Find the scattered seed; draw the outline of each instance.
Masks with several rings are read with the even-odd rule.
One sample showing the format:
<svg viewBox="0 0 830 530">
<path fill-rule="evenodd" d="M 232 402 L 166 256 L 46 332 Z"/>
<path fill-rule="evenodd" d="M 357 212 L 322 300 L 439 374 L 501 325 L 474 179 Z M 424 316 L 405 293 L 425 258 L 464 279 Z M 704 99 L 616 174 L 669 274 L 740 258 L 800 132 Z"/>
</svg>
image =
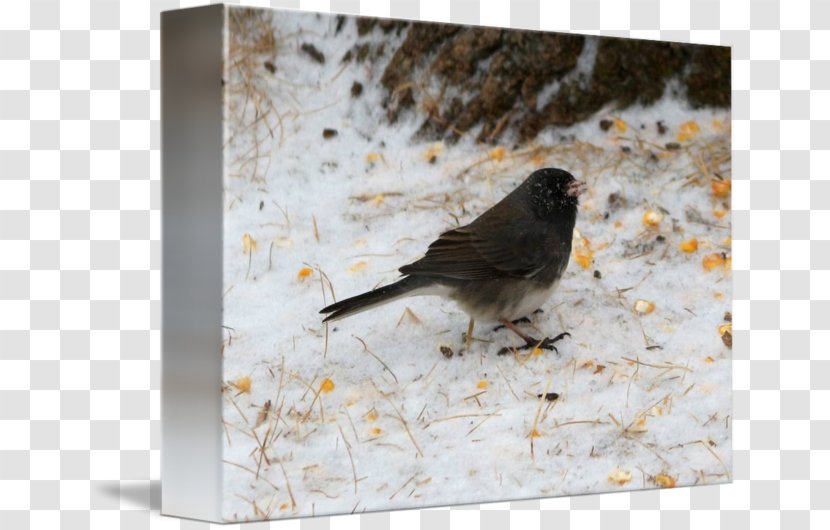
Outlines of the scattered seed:
<svg viewBox="0 0 830 530">
<path fill-rule="evenodd" d="M 311 57 L 314 61 L 320 64 L 325 64 L 325 58 L 324 54 L 311 43 L 303 43 L 301 46 L 301 50 Z"/>
<path fill-rule="evenodd" d="M 334 382 L 331 379 L 327 378 L 321 382 L 320 388 L 320 392 L 327 393 L 329 393 L 334 390 L 335 386 Z"/>
<path fill-rule="evenodd" d="M 724 198 L 729 196 L 731 189 L 731 181 L 727 180 L 723 181 L 715 180 L 711 184 L 712 194 L 716 197 Z"/>
<path fill-rule="evenodd" d="M 680 143 L 692 139 L 699 134 L 700 128 L 696 121 L 691 120 L 684 123 L 680 125 L 678 134 L 677 139 Z"/>
<path fill-rule="evenodd" d="M 682 242 L 679 246 L 680 250 L 687 253 L 691 253 L 697 251 L 698 247 L 698 239 L 690 239 Z"/>
<path fill-rule="evenodd" d="M 676 483 L 676 479 L 668 475 L 663 474 L 659 474 L 654 477 L 654 482 L 662 488 L 671 488 L 675 487 Z"/>
<path fill-rule="evenodd" d="M 634 303 L 634 309 L 637 313 L 642 314 L 648 314 L 652 313 L 655 309 L 655 303 L 645 300 L 639 299 Z"/>
<path fill-rule="evenodd" d="M 643 215 L 642 220 L 643 224 L 648 227 L 657 227 L 663 219 L 663 215 L 659 212 L 655 210 L 647 210 Z"/>
<path fill-rule="evenodd" d="M 259 427 L 263 423 L 264 423 L 267 418 L 272 405 L 272 401 L 268 400 L 259 411 L 254 427 L 255 428 Z"/>
<path fill-rule="evenodd" d="M 627 201 L 619 192 L 614 192 L 608 195 L 607 201 L 608 207 L 611 211 L 614 211 L 625 206 Z"/>
<path fill-rule="evenodd" d="M 608 476 L 608 481 L 614 484 L 621 486 L 631 481 L 632 477 L 631 472 L 627 470 L 619 468 L 615 468 Z"/>
<path fill-rule="evenodd" d="M 550 393 L 542 394 L 537 394 L 537 398 L 541 398 L 544 396 L 545 400 L 551 402 L 556 400 L 559 398 L 559 394 L 554 392 L 548 392 Z"/>
<path fill-rule="evenodd" d="M 241 393 L 250 393 L 252 385 L 252 379 L 248 376 L 243 376 L 232 382 L 231 381 L 231 385 L 237 389 Z"/>
<path fill-rule="evenodd" d="M 257 242 L 248 232 L 243 235 L 243 251 L 249 254 L 257 249 Z"/>
<path fill-rule="evenodd" d="M 716 268 L 725 266 L 726 262 L 726 256 L 722 253 L 712 253 L 707 255 L 703 259 L 703 265 L 704 269 L 708 271 L 712 270 Z"/>
<path fill-rule="evenodd" d="M 732 347 L 732 336 L 731 332 L 727 331 L 726 330 L 721 336 L 723 342 L 727 347 L 731 349 Z"/>
</svg>

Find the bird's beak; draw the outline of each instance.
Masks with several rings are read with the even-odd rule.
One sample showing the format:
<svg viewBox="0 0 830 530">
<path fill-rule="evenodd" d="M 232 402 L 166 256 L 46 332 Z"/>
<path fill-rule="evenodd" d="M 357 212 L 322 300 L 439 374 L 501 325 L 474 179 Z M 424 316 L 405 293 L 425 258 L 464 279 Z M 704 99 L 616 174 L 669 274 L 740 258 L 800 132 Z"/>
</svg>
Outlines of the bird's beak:
<svg viewBox="0 0 830 530">
<path fill-rule="evenodd" d="M 568 187 L 566 191 L 567 195 L 571 197 L 578 197 L 587 190 L 587 185 L 583 181 L 575 180 L 568 184 Z"/>
</svg>

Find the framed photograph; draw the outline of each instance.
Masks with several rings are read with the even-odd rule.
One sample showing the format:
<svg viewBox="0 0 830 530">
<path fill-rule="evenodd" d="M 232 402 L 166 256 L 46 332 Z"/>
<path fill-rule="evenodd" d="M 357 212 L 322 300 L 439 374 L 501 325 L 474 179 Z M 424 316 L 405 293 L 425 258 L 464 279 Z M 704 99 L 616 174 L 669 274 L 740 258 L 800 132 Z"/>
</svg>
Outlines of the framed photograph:
<svg viewBox="0 0 830 530">
<path fill-rule="evenodd" d="M 225 523 L 721 483 L 731 481 L 731 50 L 725 47 L 217 5 L 162 13 L 162 200 L 163 220 L 162 513 Z"/>
</svg>

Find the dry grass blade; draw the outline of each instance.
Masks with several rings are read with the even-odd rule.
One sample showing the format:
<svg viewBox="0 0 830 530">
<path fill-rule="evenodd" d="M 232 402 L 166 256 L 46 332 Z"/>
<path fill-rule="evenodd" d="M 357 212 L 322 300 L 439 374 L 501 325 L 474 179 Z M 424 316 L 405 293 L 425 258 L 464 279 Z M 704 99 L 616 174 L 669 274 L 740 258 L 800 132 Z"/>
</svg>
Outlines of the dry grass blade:
<svg viewBox="0 0 830 530">
<path fill-rule="evenodd" d="M 399 493 L 410 483 L 417 477 L 417 474 L 416 474 L 412 476 L 397 489 L 389 498 L 389 500 L 391 500 Z"/>
<path fill-rule="evenodd" d="M 249 149 L 232 163 L 238 174 L 244 174 L 252 180 L 261 180 L 270 168 L 270 148 L 265 146 L 270 145 L 275 137 L 275 126 L 279 127 L 279 145 L 283 143 L 284 135 L 283 117 L 272 102 L 266 76 L 261 73 L 270 64 L 272 69 L 277 57 L 278 41 L 274 31 L 272 12 L 258 9 L 233 8 L 228 10 L 229 39 L 228 46 L 228 61 L 225 74 L 225 91 L 228 95 L 228 107 L 230 114 L 232 132 L 226 139 L 224 147 L 234 146 Z M 266 159 L 264 171 L 260 166 L 261 159 Z M 249 173 L 247 168 L 252 165 Z"/>
<path fill-rule="evenodd" d="M 433 424 L 451 420 L 467 418 L 475 417 L 490 416 L 494 414 L 498 414 L 498 412 L 493 413 L 479 413 L 461 414 L 449 416 L 444 417 L 435 419 L 431 421 L 423 427 L 424 430 Z"/>
<path fill-rule="evenodd" d="M 404 321 L 406 319 L 418 325 L 422 325 L 422 322 L 418 316 L 408 307 L 406 307 L 399 320 L 396 325 L 397 329 Z"/>
<path fill-rule="evenodd" d="M 711 448 L 709 443 L 705 440 L 700 439 L 678 444 L 670 448 L 671 449 L 676 447 L 679 448 L 694 444 L 699 444 L 703 446 L 719 463 L 721 465 L 728 480 L 731 480 L 731 474 L 727 466 L 716 452 Z"/>
<path fill-rule="evenodd" d="M 668 363 L 664 364 L 655 364 L 643 362 L 638 359 L 640 358 L 634 359 L 627 357 L 620 357 L 624 360 L 630 362 L 635 363 L 639 366 L 644 366 L 652 368 L 662 369 L 667 370 L 672 370 L 677 369 L 689 372 L 694 371 L 686 366 L 685 366 Z"/>
<path fill-rule="evenodd" d="M 504 379 L 507 386 L 511 393 L 517 401 L 520 401 L 519 397 L 514 390 L 507 377 L 499 364 L 495 364 L 498 370 Z"/>
<path fill-rule="evenodd" d="M 495 416 L 499 416 L 501 411 L 497 411 L 487 415 L 477 424 L 466 433 L 465 437 L 470 435 L 471 434 L 476 430 L 485 422 L 491 418 Z"/>
<path fill-rule="evenodd" d="M 322 295 L 323 303 L 324 307 L 327 305 L 324 281 L 324 277 L 319 267 L 317 269 L 319 274 L 321 291 Z M 329 323 L 325 321 L 324 325 L 325 329 L 324 342 L 324 358 L 328 357 L 327 356 L 327 352 L 329 339 Z M 315 223 L 315 229 L 316 227 L 316 221 Z"/>
<path fill-rule="evenodd" d="M 286 487 L 292 504 L 292 508 L 296 508 L 297 505 L 295 500 L 288 476 L 281 458 L 278 460 L 286 483 Z"/>
<path fill-rule="evenodd" d="M 411 432 L 408 423 L 397 408 L 387 396 L 384 397 L 393 409 L 395 412 L 399 420 L 403 425 L 419 456 L 423 457 L 423 453 L 420 447 Z"/>
<path fill-rule="evenodd" d="M 602 424 L 606 423 L 598 419 L 593 420 L 575 420 L 559 423 L 555 423 L 553 427 L 554 429 L 566 426 L 584 424 L 602 425 Z M 618 424 L 615 418 L 611 416 L 615 423 Z"/>
<path fill-rule="evenodd" d="M 629 378 L 626 390 L 626 408 L 628 408 L 629 401 L 629 397 L 631 386 L 634 380 L 637 376 L 639 372 L 640 364 L 639 359 L 637 359 L 634 372 Z"/>
<path fill-rule="evenodd" d="M 356 440 L 358 443 L 362 443 L 358 435 L 356 427 L 350 414 L 348 410 L 348 407 L 343 407 L 342 411 L 346 416 L 349 422 Z"/>
<path fill-rule="evenodd" d="M 236 467 L 256 476 L 256 471 L 253 470 L 243 465 L 223 459 L 222 462 L 229 465 Z M 274 490 L 279 491 L 279 488 L 267 479 L 264 477 L 258 477 L 264 481 L 274 489 Z"/>
<path fill-rule="evenodd" d="M 337 301 L 332 282 L 326 273 L 317 265 L 313 265 L 303 261 L 303 265 L 317 271 L 325 281 L 332 298 L 332 303 L 336 303 Z M 324 304 L 328 303 L 327 302 L 324 293 L 323 298 Z"/>
<path fill-rule="evenodd" d="M 537 427 L 542 409 L 543 405 L 545 404 L 545 400 L 544 396 L 547 394 L 552 383 L 552 379 L 548 379 L 548 381 L 545 387 L 544 391 L 539 399 L 539 403 L 532 425 L 531 430 L 529 434 L 530 442 L 531 458 L 535 460 L 534 447 L 534 439 L 538 434 Z"/>
<path fill-rule="evenodd" d="M 234 399 L 230 394 L 226 394 L 227 399 L 228 399 L 237 411 L 244 421 L 247 426 L 249 422 L 249 421 L 247 417 L 240 408 Z"/>
<path fill-rule="evenodd" d="M 256 478 L 259 479 L 260 475 L 261 468 L 263 460 L 270 466 L 270 461 L 266 455 L 266 444 L 270 435 L 271 425 L 269 425 L 268 429 L 262 441 L 260 441 L 256 431 L 252 429 L 252 433 L 257 443 L 257 452 L 259 453 L 259 457 L 257 460 Z"/>
<path fill-rule="evenodd" d="M 374 358 L 382 365 L 384 369 L 390 373 L 395 381 L 395 383 L 400 383 L 397 377 L 394 373 L 383 360 L 371 351 L 368 347 L 365 341 L 359 337 L 351 335 L 356 339 L 363 345 L 364 351 L 370 354 Z"/>
<path fill-rule="evenodd" d="M 671 395 L 671 393 L 668 393 L 645 408 L 635 415 L 634 419 L 633 419 L 627 424 L 625 426 L 620 433 L 619 436 L 627 435 L 630 431 L 632 426 L 641 418 L 645 416 L 655 407 L 662 402 L 668 399 Z"/>
<path fill-rule="evenodd" d="M 347 440 L 344 433 L 342 427 L 338 424 L 338 428 L 340 432 L 342 440 L 343 440 L 349 457 L 353 475 L 354 493 L 357 494 L 357 489 L 358 482 L 357 478 L 355 465 L 351 450 L 351 445 Z"/>
</svg>

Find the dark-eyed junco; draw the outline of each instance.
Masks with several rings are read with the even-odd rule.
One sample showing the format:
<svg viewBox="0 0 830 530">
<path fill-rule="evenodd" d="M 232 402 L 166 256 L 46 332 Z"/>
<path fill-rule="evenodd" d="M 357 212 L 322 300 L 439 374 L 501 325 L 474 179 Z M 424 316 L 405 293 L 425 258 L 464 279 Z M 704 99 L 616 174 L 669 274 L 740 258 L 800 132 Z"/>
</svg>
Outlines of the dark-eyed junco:
<svg viewBox="0 0 830 530">
<path fill-rule="evenodd" d="M 424 257 L 398 269 L 405 276 L 396 282 L 327 306 L 319 312 L 327 315 L 324 322 L 343 318 L 403 297 L 421 295 L 438 295 L 453 300 L 471 317 L 467 334 L 468 347 L 475 320 L 499 322 L 519 335 L 525 342 L 524 348 L 537 347 L 555 350 L 554 343 L 568 333 L 539 341 L 519 330 L 512 321 L 525 316 L 538 309 L 554 292 L 568 264 L 579 199 L 585 185 L 566 171 L 553 168 L 536 170 L 517 188 L 469 224 L 443 233 L 429 247 Z"/>
</svg>

